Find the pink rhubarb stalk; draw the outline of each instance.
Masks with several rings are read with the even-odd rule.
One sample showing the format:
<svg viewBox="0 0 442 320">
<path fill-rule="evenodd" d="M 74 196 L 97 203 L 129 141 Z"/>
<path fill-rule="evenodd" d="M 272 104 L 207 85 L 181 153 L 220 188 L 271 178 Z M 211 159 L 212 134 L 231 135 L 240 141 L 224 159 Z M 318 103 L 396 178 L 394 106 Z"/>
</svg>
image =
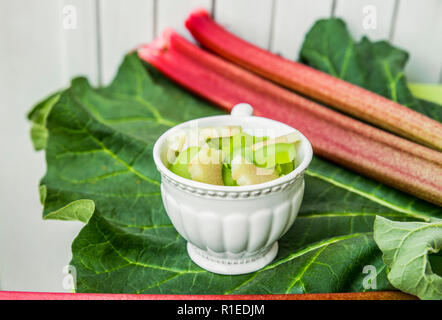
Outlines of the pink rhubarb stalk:
<svg viewBox="0 0 442 320">
<path fill-rule="evenodd" d="M 64 293 L 40 292 L 0 291 L 0 300 L 417 300 L 418 298 L 399 291 L 352 292 L 348 293 L 297 294 L 278 294 L 256 295 L 179 295 L 157 294 L 112 294 L 90 293 Z"/>
<path fill-rule="evenodd" d="M 275 82 L 342 111 L 404 137 L 438 150 L 442 150 L 442 124 L 413 110 L 360 87 L 300 63 L 290 61 L 253 45 L 232 34 L 216 23 L 204 9 L 199 9 L 190 14 L 186 21 L 186 26 L 198 42 L 204 47 L 227 59 L 249 70 Z"/>
<path fill-rule="evenodd" d="M 393 135 L 327 108 L 274 84 L 201 49 L 169 29 L 153 42 L 138 49 L 138 56 L 154 66 L 177 83 L 228 111 L 237 103 L 246 102 L 253 106 L 256 114 L 286 123 L 301 131 L 311 141 L 315 153 L 343 166 L 381 182 L 442 206 L 442 154 L 438 152 Z"/>
</svg>

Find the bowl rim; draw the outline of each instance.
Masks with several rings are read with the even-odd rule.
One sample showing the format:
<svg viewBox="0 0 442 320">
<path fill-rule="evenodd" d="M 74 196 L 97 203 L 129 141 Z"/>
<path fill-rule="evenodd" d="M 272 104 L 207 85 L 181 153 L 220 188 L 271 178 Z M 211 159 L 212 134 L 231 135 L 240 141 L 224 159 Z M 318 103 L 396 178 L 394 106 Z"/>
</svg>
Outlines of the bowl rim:
<svg viewBox="0 0 442 320">
<path fill-rule="evenodd" d="M 153 157 L 158 171 L 171 180 L 192 189 L 201 189 L 205 191 L 235 193 L 252 192 L 267 189 L 271 189 L 280 185 L 288 183 L 295 180 L 304 173 L 311 161 L 313 156 L 313 151 L 310 141 L 298 130 L 284 123 L 268 118 L 256 116 L 252 116 L 246 117 L 254 121 L 263 121 L 273 122 L 278 126 L 282 126 L 287 127 L 291 130 L 299 133 L 301 140 L 307 147 L 305 156 L 301 162 L 293 171 L 288 174 L 273 180 L 263 183 L 244 186 L 226 186 L 214 185 L 192 180 L 179 176 L 166 167 L 161 158 L 161 146 L 167 141 L 167 137 L 177 130 L 184 129 L 195 123 L 218 119 L 221 120 L 228 119 L 236 116 L 225 114 L 227 115 L 212 116 L 199 118 L 181 123 L 169 129 L 160 136 L 155 142 L 153 150 Z M 227 123 L 219 125 L 229 125 Z"/>
</svg>

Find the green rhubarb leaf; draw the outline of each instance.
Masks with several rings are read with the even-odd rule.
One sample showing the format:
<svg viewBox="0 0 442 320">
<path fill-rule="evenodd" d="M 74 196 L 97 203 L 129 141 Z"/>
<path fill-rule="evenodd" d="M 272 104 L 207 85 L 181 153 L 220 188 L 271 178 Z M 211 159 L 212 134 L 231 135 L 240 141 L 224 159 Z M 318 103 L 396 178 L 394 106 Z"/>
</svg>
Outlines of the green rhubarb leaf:
<svg viewBox="0 0 442 320">
<path fill-rule="evenodd" d="M 43 219 L 61 220 L 74 221 L 74 220 L 82 222 L 87 223 L 91 217 L 95 209 L 95 205 L 94 201 L 87 199 L 79 199 L 81 200 L 76 200 L 68 204 L 64 207 L 52 212 L 48 213 Z"/>
<path fill-rule="evenodd" d="M 324 19 L 316 22 L 306 36 L 301 52 L 301 60 L 311 66 L 399 102 L 427 115 L 436 120 L 442 120 L 442 107 L 434 103 L 416 99 L 408 88 L 404 72 L 405 65 L 408 59 L 408 53 L 384 41 L 372 42 L 364 36 L 358 44 L 351 37 L 344 22 L 340 19 Z M 359 194 L 390 207 L 409 214 L 418 213 L 426 213 L 439 215 L 440 207 L 429 206 L 426 202 L 420 201 L 377 183 L 359 176 L 341 168 L 331 165 L 317 158 L 316 160 L 317 165 L 310 166 L 309 171 L 312 175 L 321 177 L 344 187 L 351 188 Z"/>
<path fill-rule="evenodd" d="M 175 233 L 173 228 L 164 226 L 152 227 L 143 231 L 143 236 L 139 235 L 136 228 L 109 222 L 97 212 L 73 243 L 74 256 L 72 262 L 77 271 L 77 292 L 118 292 L 176 294 L 241 294 L 264 293 L 342 292 L 365 290 L 362 285 L 365 274 L 361 273 L 365 265 L 374 266 L 378 271 L 377 288 L 383 290 L 392 289 L 385 277 L 385 267 L 370 232 L 363 232 L 371 229 L 373 216 L 347 217 L 341 213 L 336 220 L 331 216 L 312 216 L 300 217 L 297 224 L 280 242 L 281 247 L 277 259 L 267 267 L 251 274 L 235 276 L 224 276 L 211 273 L 200 268 L 191 262 L 185 249 L 185 241 Z M 305 228 L 310 228 L 311 235 L 305 233 Z M 351 231 L 351 218 L 355 226 Z"/>
<path fill-rule="evenodd" d="M 442 121 L 442 106 L 415 98 L 408 88 L 404 72 L 405 65 L 408 59 L 408 53 L 384 41 L 372 42 L 365 37 L 358 43 L 353 40 L 342 19 L 319 19 L 306 35 L 300 54 L 301 61 L 315 68 L 360 86 L 403 104 L 436 120 Z M 334 165 L 316 156 L 306 173 L 346 189 L 350 190 L 366 198 L 397 211 L 410 215 L 442 216 L 440 208 L 366 178 Z"/>
<path fill-rule="evenodd" d="M 53 94 L 36 105 L 28 114 L 28 118 L 32 123 L 32 125 L 30 133 L 32 142 L 35 150 L 41 150 L 45 148 L 47 143 L 48 135 L 48 131 L 46 127 L 46 121 L 47 117 L 50 112 L 52 107 L 58 100 L 60 94 L 58 93 Z"/>
<path fill-rule="evenodd" d="M 385 264 L 389 267 L 388 278 L 392 285 L 403 291 L 417 296 L 422 299 L 442 300 L 442 278 L 436 271 L 440 271 L 440 262 L 436 268 L 436 258 L 433 265 L 430 261 L 429 254 L 436 254 L 442 249 L 442 220 L 437 219 L 431 223 L 415 222 L 402 222 L 392 221 L 382 217 L 376 217 L 374 225 L 374 238 L 377 244 L 382 251 Z"/>
<path fill-rule="evenodd" d="M 188 258 L 184 240 L 177 234 L 163 207 L 160 192 L 160 178 L 152 158 L 152 149 L 156 138 L 173 125 L 190 119 L 222 113 L 178 87 L 132 54 L 125 58 L 114 81 L 106 88 L 93 89 L 85 78 L 74 79 L 70 87 L 61 93 L 48 114 L 45 125 L 49 133 L 46 147 L 47 171 L 40 188 L 45 218 L 79 220 L 87 223 L 72 244 L 72 265 L 77 269 L 77 292 L 154 293 L 199 294 L 338 292 L 393 289 L 387 278 L 382 255 L 373 238 L 373 223 L 377 214 L 398 221 L 424 221 L 441 215 L 440 208 L 348 171 L 316 157 L 306 173 L 306 188 L 303 204 L 294 225 L 279 242 L 280 250 L 274 262 L 264 269 L 248 275 L 232 276 L 217 275 L 199 268 Z M 363 272 L 366 265 L 375 266 L 377 274 L 376 288 L 364 288 L 364 278 L 368 275 Z"/>
<path fill-rule="evenodd" d="M 330 74 L 365 88 L 402 104 L 414 110 L 439 121 L 442 121 L 442 107 L 434 103 L 419 99 L 412 95 L 403 71 L 408 58 L 408 53 L 391 45 L 387 41 L 372 42 L 364 36 L 358 43 L 352 39 L 343 21 L 339 19 L 327 19 L 317 21 L 307 35 L 301 51 L 301 60 L 305 63 Z M 418 233 L 422 238 L 419 243 L 398 244 L 397 240 L 403 235 L 408 234 L 410 228 L 420 223 L 397 223 L 381 218 L 377 218 L 375 226 L 375 240 L 384 253 L 384 261 L 391 269 L 388 274 L 388 279 L 397 288 L 426 299 L 436 297 L 440 300 L 441 284 L 441 278 L 436 274 L 432 273 L 427 255 L 432 250 L 436 250 L 434 246 L 440 239 L 440 229 L 438 234 L 434 232 Z M 423 225 L 441 218 L 441 208 L 426 203 L 387 187 L 316 158 L 307 173 L 352 191 L 375 202 L 410 216 L 426 215 Z M 398 227 L 398 230 L 390 228 L 390 224 Z M 393 248 L 389 246 L 394 244 L 398 246 Z M 400 252 L 400 257 L 395 255 Z"/>
<path fill-rule="evenodd" d="M 384 41 L 373 42 L 364 36 L 358 43 L 352 38 L 344 22 L 340 19 L 335 18 L 331 19 L 322 19 L 317 21 L 307 34 L 300 52 L 300 60 L 305 63 L 315 68 L 365 88 L 400 103 L 439 121 L 442 121 L 442 109 L 439 105 L 425 102 L 415 98 L 408 87 L 404 72 L 404 68 L 408 58 L 408 53 Z"/>
<path fill-rule="evenodd" d="M 408 85 L 411 91 L 415 97 L 429 101 L 435 103 L 442 104 L 442 85 L 440 84 L 415 83 L 408 83 Z"/>
<path fill-rule="evenodd" d="M 322 20 L 318 20 L 306 35 L 303 45 L 300 52 L 300 57 L 301 61 L 310 65 L 317 69 L 324 71 L 336 77 L 341 78 L 358 85 L 363 86 L 365 81 L 363 70 L 358 61 L 355 44 L 352 38 L 347 30 L 344 22 L 339 19 L 326 19 Z"/>
<path fill-rule="evenodd" d="M 408 216 L 427 221 L 433 217 L 442 218 L 442 211 L 440 207 L 397 190 L 338 166 L 331 163 L 319 157 L 315 156 L 307 170 L 306 175 L 319 179 L 339 188 L 349 191 L 362 197 L 363 198 L 396 212 L 400 212 Z M 328 206 L 335 206 L 335 201 L 339 202 L 341 200 L 333 197 L 324 203 Z M 314 207 L 325 204 L 315 202 L 313 198 L 311 204 Z"/>
</svg>

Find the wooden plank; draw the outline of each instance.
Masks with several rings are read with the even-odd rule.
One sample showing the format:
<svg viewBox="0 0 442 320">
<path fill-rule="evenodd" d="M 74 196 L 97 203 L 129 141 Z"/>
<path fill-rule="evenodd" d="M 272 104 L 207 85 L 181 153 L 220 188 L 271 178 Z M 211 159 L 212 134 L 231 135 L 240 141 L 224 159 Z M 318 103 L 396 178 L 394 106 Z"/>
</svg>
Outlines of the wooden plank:
<svg viewBox="0 0 442 320">
<path fill-rule="evenodd" d="M 352 35 L 357 41 L 364 35 L 368 36 L 371 40 L 388 40 L 390 33 L 395 5 L 395 0 L 350 0 L 336 0 L 335 16 L 343 19 L 346 23 Z"/>
<path fill-rule="evenodd" d="M 98 79 L 97 35 L 96 10 L 96 0 L 89 1 L 77 0 L 63 0 L 62 15 L 62 37 L 63 79 L 67 84 L 72 77 L 80 75 L 86 76 L 93 85 L 98 85 Z"/>
<path fill-rule="evenodd" d="M 274 30 L 270 50 L 283 56 L 288 59 L 293 60 L 298 59 L 300 49 L 306 33 L 312 26 L 317 19 L 322 18 L 326 18 L 330 16 L 332 8 L 332 0 L 276 0 L 275 5 Z"/>
<path fill-rule="evenodd" d="M 62 62 L 61 51 L 61 8 L 57 0 L 50 0 L 46 2 L 44 7 L 37 1 L 17 0 L 19 1 L 0 1 L 0 21 L 1 25 L 0 32 L 0 45 L 1 87 L 2 92 L 1 97 L 10 96 L 18 103 L 29 103 L 61 85 L 62 81 L 62 73 L 60 67 Z M 26 95 L 20 94 L 21 90 L 26 90 Z"/>
<path fill-rule="evenodd" d="M 190 40 L 194 40 L 190 34 L 185 27 L 184 23 L 186 18 L 191 10 L 197 8 L 204 7 L 210 12 L 212 9 L 212 0 L 182 0 L 178 1 L 174 0 L 162 0 L 157 2 L 156 19 L 156 31 L 157 35 L 163 31 L 166 27 L 171 27 L 184 36 Z"/>
<path fill-rule="evenodd" d="M 16 0 L 12 1 L 0 1 L 0 127 L 2 131 L 0 143 L 6 154 L 0 158 L 0 192 L 2 196 L 2 207 L 0 213 L 0 250 L 1 254 L 0 275 L 2 290 L 68 291 L 62 287 L 63 274 L 62 269 L 71 260 L 70 245 L 83 224 L 67 223 L 60 221 L 43 221 L 41 217 L 42 208 L 39 199 L 38 184 L 45 171 L 44 152 L 34 152 L 29 137 L 29 126 L 25 117 L 31 106 L 48 94 L 67 85 L 62 67 L 65 60 L 62 55 L 62 3 L 58 0 Z"/>
<path fill-rule="evenodd" d="M 394 44 L 406 50 L 410 53 L 410 59 L 406 69 L 406 74 L 409 80 L 417 82 L 436 83 L 440 81 L 442 66 L 442 1 L 438 0 L 429 0 L 423 1 L 415 0 L 399 1 L 396 24 L 394 30 L 392 40 Z"/>
<path fill-rule="evenodd" d="M 123 0 L 99 0 L 99 36 L 101 64 L 101 78 L 103 83 L 106 84 L 110 82 L 116 73 L 117 69 L 123 58 L 123 56 L 138 45 L 151 41 L 154 36 L 154 0 L 133 0 L 129 1 Z"/>
<path fill-rule="evenodd" d="M 215 2 L 215 17 L 216 21 L 225 27 L 230 31 L 252 43 L 266 49 L 270 46 L 271 39 L 273 0 L 220 0 Z"/>
</svg>

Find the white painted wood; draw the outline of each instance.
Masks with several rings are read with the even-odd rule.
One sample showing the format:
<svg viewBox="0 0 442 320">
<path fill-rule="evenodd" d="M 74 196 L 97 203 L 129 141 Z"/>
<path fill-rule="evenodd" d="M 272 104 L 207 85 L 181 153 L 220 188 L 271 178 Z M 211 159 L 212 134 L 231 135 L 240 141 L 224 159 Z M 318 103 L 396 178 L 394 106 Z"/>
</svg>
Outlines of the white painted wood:
<svg viewBox="0 0 442 320">
<path fill-rule="evenodd" d="M 266 49 L 269 49 L 272 25 L 272 10 L 273 0 L 217 0 L 215 7 L 215 15 L 216 21 L 238 36 L 239 36 L 254 44 Z"/>
<path fill-rule="evenodd" d="M 105 0 L 103 1 L 99 0 L 99 15 L 100 35 L 99 33 L 101 64 L 101 76 L 103 84 L 108 84 L 114 76 L 125 54 L 137 46 L 141 44 L 150 42 L 154 36 L 154 0 Z"/>
<path fill-rule="evenodd" d="M 170 27 L 174 29 L 179 33 L 184 36 L 189 40 L 193 40 L 191 35 L 185 27 L 184 23 L 186 18 L 192 9 L 199 8 L 206 8 L 210 13 L 212 8 L 212 0 L 182 0 L 178 1 L 174 0 L 161 0 L 157 1 L 156 20 L 157 24 L 156 27 L 156 31 L 157 35 L 161 33 L 165 28 Z"/>
<path fill-rule="evenodd" d="M 346 23 L 353 37 L 358 41 L 364 35 L 368 36 L 371 40 L 388 40 L 390 33 L 394 8 L 395 6 L 395 0 L 336 0 L 335 10 L 334 15 L 343 19 Z"/>
<path fill-rule="evenodd" d="M 62 69 L 62 49 L 61 2 L 57 0 L 16 0 L 12 1 L 0 1 L 0 145 L 3 154 L 0 160 L 0 192 L 1 196 L 0 219 L 0 290 L 66 291 L 62 286 L 63 277 L 62 268 L 69 263 L 71 256 L 70 246 L 82 224 L 43 221 L 41 217 L 42 208 L 39 201 L 38 188 L 39 181 L 45 173 L 44 152 L 36 153 L 32 148 L 29 136 L 29 125 L 25 117 L 31 106 L 46 95 L 66 85 Z"/>
<path fill-rule="evenodd" d="M 424 1 L 416 0 L 401 0 L 399 4 L 396 23 L 392 40 L 394 44 L 407 50 L 410 54 L 410 59 L 406 69 L 406 74 L 409 80 L 417 82 L 437 83 L 440 79 L 440 75 L 442 67 L 442 1 L 438 0 L 428 0 Z"/>
<path fill-rule="evenodd" d="M 332 0 L 275 0 L 274 31 L 271 46 L 271 51 L 281 55 L 286 58 L 292 60 L 297 60 L 299 56 L 299 51 L 304 40 L 305 35 L 317 19 L 322 18 L 327 18 L 331 15 L 332 5 Z"/>
<path fill-rule="evenodd" d="M 98 85 L 98 68 L 97 45 L 96 3 L 96 0 L 91 0 L 87 1 L 81 0 L 62 0 L 63 6 L 61 10 L 62 28 L 61 27 L 62 37 L 62 41 L 63 77 L 65 82 L 68 83 L 72 77 L 80 75 L 88 77 L 89 81 L 94 85 Z"/>
</svg>

